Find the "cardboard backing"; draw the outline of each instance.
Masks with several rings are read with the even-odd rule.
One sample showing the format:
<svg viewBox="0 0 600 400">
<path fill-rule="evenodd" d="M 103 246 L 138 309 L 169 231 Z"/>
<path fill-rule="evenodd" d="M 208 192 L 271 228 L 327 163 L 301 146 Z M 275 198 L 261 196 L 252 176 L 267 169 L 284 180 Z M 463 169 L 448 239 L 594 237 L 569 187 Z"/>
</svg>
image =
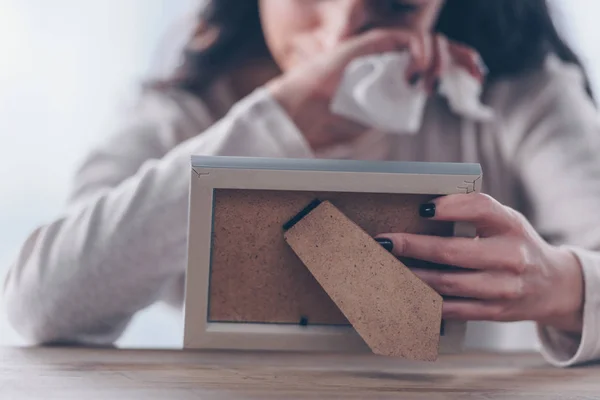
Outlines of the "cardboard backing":
<svg viewBox="0 0 600 400">
<path fill-rule="evenodd" d="M 422 219 L 418 214 L 419 206 L 435 197 L 430 195 L 291 191 L 223 189 L 214 189 L 214 195 L 209 292 L 208 322 L 238 322 L 325 325 L 348 325 L 347 319 L 284 240 L 282 226 L 314 199 L 329 200 L 344 214 L 371 236 L 387 232 L 404 232 L 452 237 L 453 224 Z M 418 265 L 415 260 L 402 260 L 406 265 Z"/>
<path fill-rule="evenodd" d="M 442 297 L 420 279 L 408 268 L 329 202 L 323 202 L 301 219 L 285 233 L 285 239 L 375 354 L 401 357 L 414 360 L 433 361 L 437 359 L 439 343 L 442 309 Z"/>
</svg>

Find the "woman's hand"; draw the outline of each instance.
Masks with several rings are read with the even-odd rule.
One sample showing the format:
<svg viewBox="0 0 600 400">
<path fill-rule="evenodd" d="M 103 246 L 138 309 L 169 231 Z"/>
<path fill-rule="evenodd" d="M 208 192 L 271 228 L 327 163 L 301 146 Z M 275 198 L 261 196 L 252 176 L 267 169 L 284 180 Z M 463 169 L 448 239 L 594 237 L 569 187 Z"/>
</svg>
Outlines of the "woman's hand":
<svg viewBox="0 0 600 400">
<path fill-rule="evenodd" d="M 441 221 L 464 221 L 473 223 L 477 230 L 477 238 L 447 238 L 399 233 L 382 234 L 381 238 L 389 238 L 393 243 L 393 252 L 396 256 L 405 257 L 464 268 L 460 270 L 413 269 L 416 274 L 444 297 L 443 316 L 448 319 L 471 320 L 510 321 L 530 320 L 568 332 L 581 332 L 584 297 L 583 276 L 578 260 L 570 251 L 552 246 L 544 241 L 521 214 L 482 194 L 467 194 L 442 197 L 421 207 L 421 216 Z"/>
<path fill-rule="evenodd" d="M 447 62 L 446 55 L 450 54 L 454 61 L 463 66 L 479 79 L 483 79 L 484 73 L 479 55 L 473 50 L 465 46 L 449 42 L 443 36 L 419 35 L 414 32 L 402 30 L 373 30 L 343 42 L 334 52 L 324 54 L 297 67 L 268 83 L 267 87 L 289 115 L 314 149 L 325 147 L 341 142 L 351 140 L 365 131 L 365 127 L 329 113 L 329 105 L 342 78 L 345 69 L 351 61 L 361 56 L 394 51 L 408 50 L 412 57 L 412 63 L 406 72 L 405 79 L 413 84 L 422 79 L 429 90 L 435 90 L 441 73 Z"/>
</svg>

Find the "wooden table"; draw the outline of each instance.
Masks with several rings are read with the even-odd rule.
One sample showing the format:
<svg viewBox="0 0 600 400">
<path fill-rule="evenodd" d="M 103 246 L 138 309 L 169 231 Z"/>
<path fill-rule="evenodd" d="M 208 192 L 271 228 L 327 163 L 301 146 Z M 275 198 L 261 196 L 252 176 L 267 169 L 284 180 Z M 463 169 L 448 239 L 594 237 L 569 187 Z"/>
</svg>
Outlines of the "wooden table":
<svg viewBox="0 0 600 400">
<path fill-rule="evenodd" d="M 254 399 L 295 398 L 328 399 L 332 398 L 353 399 L 390 398 L 417 399 L 600 399 L 600 367 L 591 366 L 568 369 L 557 369 L 546 365 L 540 356 L 531 354 L 471 354 L 444 356 L 436 363 L 417 363 L 366 355 L 218 352 L 137 351 L 66 348 L 40 348 L 20 349 L 0 348 L 0 399 L 70 399 L 85 400 L 108 399 L 148 400 L 159 399 Z"/>
</svg>

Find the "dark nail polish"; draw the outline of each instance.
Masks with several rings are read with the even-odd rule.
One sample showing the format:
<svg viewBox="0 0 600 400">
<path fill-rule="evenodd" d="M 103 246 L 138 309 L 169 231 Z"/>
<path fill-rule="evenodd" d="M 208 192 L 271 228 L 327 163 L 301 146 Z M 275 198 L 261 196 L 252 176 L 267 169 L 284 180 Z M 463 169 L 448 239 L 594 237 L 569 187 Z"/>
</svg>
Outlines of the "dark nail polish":
<svg viewBox="0 0 600 400">
<path fill-rule="evenodd" d="M 421 78 L 421 74 L 417 72 L 418 73 L 415 73 L 410 77 L 409 82 L 411 85 L 415 85 Z"/>
<path fill-rule="evenodd" d="M 303 315 L 300 319 L 299 324 L 301 326 L 307 326 L 308 324 L 308 318 L 304 316 Z"/>
<path fill-rule="evenodd" d="M 436 212 L 436 208 L 435 204 L 431 203 L 427 203 L 420 206 L 419 213 L 420 216 L 424 218 L 432 218 L 435 216 Z"/>
<path fill-rule="evenodd" d="M 437 93 L 439 89 L 440 83 L 440 79 L 438 78 L 437 77 L 433 84 L 432 89 L 433 93 Z"/>
<path fill-rule="evenodd" d="M 392 252 L 394 246 L 392 241 L 390 239 L 384 238 L 378 238 L 376 239 L 375 239 L 383 248 L 389 252 Z"/>
</svg>

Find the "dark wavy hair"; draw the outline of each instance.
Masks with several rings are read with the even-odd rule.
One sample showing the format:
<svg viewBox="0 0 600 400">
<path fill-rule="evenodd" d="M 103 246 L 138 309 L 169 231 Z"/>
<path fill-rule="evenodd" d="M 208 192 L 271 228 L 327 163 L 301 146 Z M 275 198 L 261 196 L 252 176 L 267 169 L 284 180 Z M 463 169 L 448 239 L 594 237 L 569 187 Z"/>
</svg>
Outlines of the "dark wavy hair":
<svg viewBox="0 0 600 400">
<path fill-rule="evenodd" d="M 453 40 L 469 45 L 478 51 L 489 70 L 489 80 L 517 75 L 540 67 L 549 53 L 555 53 L 561 60 L 581 66 L 580 60 L 560 36 L 554 24 L 546 0 L 446 0 L 437 22 L 436 31 Z M 182 64 L 177 70 L 170 84 L 197 94 L 215 77 L 232 69 L 249 57 L 259 54 L 268 54 L 260 22 L 258 0 L 210 0 L 199 16 L 198 26 L 193 39 L 184 52 Z M 586 89 L 591 96 L 589 83 Z"/>
</svg>

